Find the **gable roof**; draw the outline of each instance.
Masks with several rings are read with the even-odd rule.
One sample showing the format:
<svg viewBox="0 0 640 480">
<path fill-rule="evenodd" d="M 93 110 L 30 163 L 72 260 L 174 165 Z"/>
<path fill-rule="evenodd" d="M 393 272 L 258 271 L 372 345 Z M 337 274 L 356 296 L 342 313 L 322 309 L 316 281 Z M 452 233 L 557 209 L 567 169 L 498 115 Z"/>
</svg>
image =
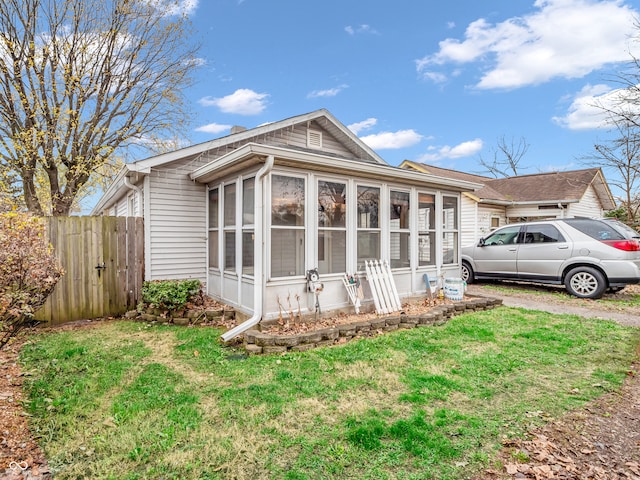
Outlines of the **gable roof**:
<svg viewBox="0 0 640 480">
<path fill-rule="evenodd" d="M 406 161 L 401 164 L 402 167 L 462 180 L 472 180 L 478 183 L 482 183 L 483 187 L 466 195 L 481 203 L 506 205 L 534 203 L 543 204 L 566 203 L 576 203 L 583 197 L 589 187 L 592 186 L 604 210 L 610 210 L 615 208 L 615 202 L 600 167 L 576 170 L 522 175 L 502 178 L 492 178 L 433 166 L 415 162 Z"/>
<path fill-rule="evenodd" d="M 228 135 L 190 146 L 143 159 L 124 165 L 92 210 L 91 214 L 95 215 L 108 206 L 125 191 L 132 187 L 127 185 L 130 172 L 136 173 L 136 181 L 142 176 L 149 174 L 152 168 L 163 166 L 175 161 L 198 158 L 210 151 L 227 147 L 231 150 L 235 150 L 244 145 L 250 144 L 254 142 L 258 143 L 267 135 L 284 130 L 291 129 L 296 125 L 304 124 L 308 126 L 312 124 L 319 126 L 325 130 L 351 152 L 353 159 L 368 164 L 386 166 L 390 165 L 324 108 L 315 111 L 266 124 L 253 128 L 234 132 Z M 324 156 L 331 156 L 331 153 L 323 152 Z M 287 148 L 297 149 L 288 144 Z M 296 148 L 301 151 L 305 149 Z"/>
<path fill-rule="evenodd" d="M 327 109 L 320 109 L 312 112 L 292 117 L 234 133 L 205 142 L 162 154 L 138 161 L 127 165 L 131 170 L 144 173 L 148 173 L 151 168 L 169 163 L 173 161 L 203 154 L 210 150 L 229 145 L 240 145 L 252 142 L 253 140 L 279 130 L 291 128 L 295 125 L 316 122 L 342 143 L 353 153 L 355 158 L 383 165 L 388 165 L 381 157 L 338 120 Z"/>
<path fill-rule="evenodd" d="M 503 178 L 493 179 L 487 182 L 487 186 L 500 193 L 503 199 L 521 202 L 527 202 L 579 200 L 583 197 L 588 187 L 593 185 L 603 205 L 607 203 L 607 196 L 601 184 L 605 183 L 599 168 L 590 168 L 590 169 L 525 175 Z"/>
</svg>

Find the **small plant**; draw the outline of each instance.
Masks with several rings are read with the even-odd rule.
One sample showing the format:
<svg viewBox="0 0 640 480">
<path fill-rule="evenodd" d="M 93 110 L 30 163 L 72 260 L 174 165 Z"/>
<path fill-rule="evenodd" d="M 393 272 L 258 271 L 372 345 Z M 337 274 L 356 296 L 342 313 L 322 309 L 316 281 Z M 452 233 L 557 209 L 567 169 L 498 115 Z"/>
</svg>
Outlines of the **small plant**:
<svg viewBox="0 0 640 480">
<path fill-rule="evenodd" d="M 279 294 L 276 299 L 277 301 L 279 312 L 279 324 L 281 325 L 285 325 L 282 312 L 283 312 L 283 307 L 280 298 Z M 288 326 L 288 322 L 287 321 L 286 326 Z"/>
<path fill-rule="evenodd" d="M 200 281 L 195 279 L 177 280 L 148 281 L 143 284 L 142 293 L 142 301 L 149 306 L 153 308 L 165 309 L 171 311 L 179 310 L 185 308 L 188 302 L 201 297 L 202 293 L 201 291 L 202 287 Z"/>
<path fill-rule="evenodd" d="M 297 302 L 297 311 L 298 319 L 302 319 L 301 307 L 300 302 L 300 296 L 299 294 L 295 294 L 295 298 Z"/>
</svg>

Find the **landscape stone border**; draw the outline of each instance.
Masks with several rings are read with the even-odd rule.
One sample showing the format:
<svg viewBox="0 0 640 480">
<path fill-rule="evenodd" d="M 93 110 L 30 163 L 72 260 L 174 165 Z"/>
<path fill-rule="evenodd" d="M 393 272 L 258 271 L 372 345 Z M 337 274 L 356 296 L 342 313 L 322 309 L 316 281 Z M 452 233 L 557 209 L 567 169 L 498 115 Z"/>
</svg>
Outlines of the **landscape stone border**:
<svg viewBox="0 0 640 480">
<path fill-rule="evenodd" d="M 140 320 L 146 322 L 155 322 L 185 326 L 192 325 L 199 325 L 224 321 L 232 320 L 236 318 L 236 313 L 234 309 L 230 307 L 223 307 L 225 308 L 211 309 L 182 310 L 174 312 L 159 309 L 147 308 L 141 312 L 136 310 L 129 311 L 125 315 L 126 318 Z"/>
<path fill-rule="evenodd" d="M 410 315 L 400 312 L 380 317 L 292 335 L 269 334 L 258 330 L 250 330 L 243 333 L 243 346 L 247 354 L 251 355 L 272 354 L 282 354 L 290 351 L 295 352 L 305 351 L 315 348 L 342 344 L 357 338 L 368 337 L 400 329 L 408 329 L 421 326 L 441 325 L 453 316 L 471 311 L 491 309 L 502 304 L 502 299 L 486 297 L 476 297 L 467 300 L 436 306 L 426 312 L 416 315 Z"/>
</svg>

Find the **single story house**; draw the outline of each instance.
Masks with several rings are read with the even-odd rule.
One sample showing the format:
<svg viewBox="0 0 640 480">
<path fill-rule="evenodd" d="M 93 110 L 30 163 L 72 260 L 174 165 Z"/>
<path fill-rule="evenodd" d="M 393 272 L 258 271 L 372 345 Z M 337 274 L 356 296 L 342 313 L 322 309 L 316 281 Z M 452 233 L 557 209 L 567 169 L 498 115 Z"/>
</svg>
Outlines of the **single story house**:
<svg viewBox="0 0 640 480">
<path fill-rule="evenodd" d="M 317 299 L 323 312 L 349 307 L 349 298 L 342 281 L 346 272 L 365 278 L 365 259 L 382 259 L 390 265 L 400 298 L 426 292 L 423 275 L 459 277 L 460 262 L 461 194 L 482 187 L 477 183 L 391 166 L 327 111 L 323 109 L 250 129 L 234 127 L 230 135 L 125 165 L 93 210 L 94 215 L 131 215 L 144 217 L 145 273 L 146 280 L 195 278 L 202 281 L 208 294 L 251 316 L 246 327 L 263 319 L 277 318 L 281 309 L 310 314 L 316 311 L 316 298 L 308 289 L 307 272 L 317 269 L 323 288 Z M 364 305 L 371 299 L 366 280 Z"/>
<path fill-rule="evenodd" d="M 540 219 L 582 217 L 596 218 L 603 217 L 606 212 L 616 208 L 615 200 L 600 168 L 591 168 L 569 171 L 542 173 L 500 178 L 492 178 L 443 168 L 416 162 L 404 161 L 399 167 L 452 179 L 456 179 L 483 184 L 480 189 L 463 193 L 461 199 L 461 244 L 465 246 L 473 243 L 494 229 L 505 224 Z"/>
</svg>

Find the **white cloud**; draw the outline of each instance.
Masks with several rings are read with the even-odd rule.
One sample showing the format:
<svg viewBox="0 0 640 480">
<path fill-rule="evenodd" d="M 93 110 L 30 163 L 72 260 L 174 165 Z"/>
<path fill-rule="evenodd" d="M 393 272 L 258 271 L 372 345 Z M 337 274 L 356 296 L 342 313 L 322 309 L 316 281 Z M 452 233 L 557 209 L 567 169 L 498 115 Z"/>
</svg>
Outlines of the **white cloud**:
<svg viewBox="0 0 640 480">
<path fill-rule="evenodd" d="M 159 10 L 164 12 L 165 16 L 182 15 L 188 16 L 194 13 L 198 6 L 199 0 L 146 0 L 148 4 Z"/>
<path fill-rule="evenodd" d="M 364 34 L 368 34 L 379 35 L 379 32 L 373 28 L 369 25 L 365 24 L 361 24 L 361 25 L 354 27 L 350 25 L 344 29 L 349 35 Z"/>
<path fill-rule="evenodd" d="M 412 146 L 420 142 L 423 137 L 412 129 L 407 130 L 402 130 L 395 132 L 383 132 L 362 137 L 359 138 L 370 147 L 375 150 L 390 149 L 398 149 Z"/>
<path fill-rule="evenodd" d="M 552 118 L 555 123 L 571 130 L 586 130 L 591 129 L 606 128 L 606 123 L 608 116 L 603 108 L 600 107 L 611 103 L 614 99 L 620 97 L 606 85 L 587 85 L 574 97 L 566 115 L 562 117 L 557 116 Z"/>
<path fill-rule="evenodd" d="M 213 123 L 205 125 L 195 128 L 195 131 L 199 132 L 215 134 L 218 134 L 230 129 L 232 125 L 228 125 Z"/>
<path fill-rule="evenodd" d="M 612 89 L 606 85 L 587 85 L 573 99 L 566 115 L 562 117 L 553 117 L 552 119 L 556 124 L 571 130 L 605 129 L 611 127 L 611 112 L 628 114 L 632 116 L 640 116 L 640 104 L 638 96 L 640 92 L 639 87 L 631 89 Z"/>
<path fill-rule="evenodd" d="M 370 117 L 363 121 L 354 123 L 347 126 L 348 129 L 357 135 L 362 131 L 367 130 L 371 128 L 377 124 L 377 118 Z"/>
<path fill-rule="evenodd" d="M 631 37 L 636 36 L 635 18 L 639 14 L 621 0 L 596 1 L 592 0 L 535 0 L 533 13 L 508 19 L 501 23 L 492 24 L 484 19 L 479 19 L 469 24 L 463 40 L 449 38 L 441 41 L 439 51 L 416 61 L 417 69 L 424 77 L 442 81 L 442 73 L 436 71 L 448 64 L 458 65 L 481 61 L 487 68 L 476 86 L 482 89 L 513 88 L 544 83 L 554 78 L 579 78 L 610 63 L 626 62 L 630 61 Z"/>
<path fill-rule="evenodd" d="M 311 92 L 307 95 L 307 98 L 331 97 L 338 95 L 344 89 L 348 88 L 348 85 L 344 84 L 335 87 L 330 89 L 322 90 L 315 90 Z"/>
<path fill-rule="evenodd" d="M 419 162 L 431 162 L 444 159 L 455 159 L 459 158 L 470 157 L 480 152 L 483 146 L 483 141 L 478 138 L 473 140 L 464 142 L 452 147 L 450 146 L 430 147 L 429 150 L 433 153 L 427 153 L 420 156 L 417 160 Z"/>
<path fill-rule="evenodd" d="M 266 107 L 266 100 L 269 96 L 268 94 L 255 92 L 249 89 L 238 89 L 233 93 L 222 98 L 205 97 L 199 100 L 199 103 L 205 107 L 212 106 L 218 107 L 222 112 L 243 115 L 256 115 L 262 113 Z"/>
</svg>

